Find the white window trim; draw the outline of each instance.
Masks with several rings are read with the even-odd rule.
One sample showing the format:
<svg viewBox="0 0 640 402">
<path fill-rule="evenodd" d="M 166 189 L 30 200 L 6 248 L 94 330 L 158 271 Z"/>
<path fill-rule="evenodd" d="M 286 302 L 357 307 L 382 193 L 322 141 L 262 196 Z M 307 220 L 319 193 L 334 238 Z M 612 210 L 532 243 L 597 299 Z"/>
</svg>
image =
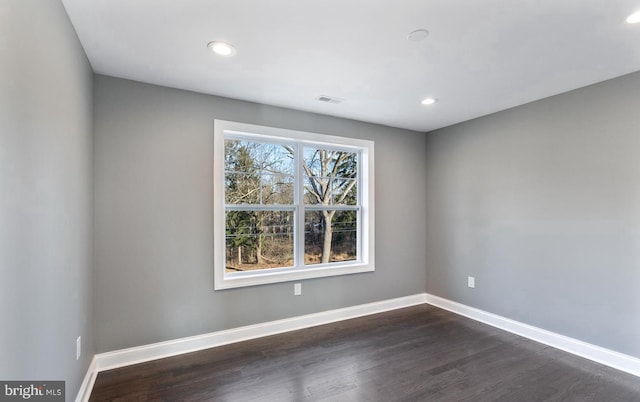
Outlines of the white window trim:
<svg viewBox="0 0 640 402">
<path fill-rule="evenodd" d="M 372 141 L 320 134 L 219 120 L 214 121 L 213 178 L 214 289 L 218 290 L 266 284 L 375 271 L 374 178 L 374 145 Z M 258 140 L 273 140 L 285 142 L 293 140 L 299 143 L 307 143 L 315 145 L 325 144 L 329 147 L 343 147 L 347 149 L 357 149 L 361 153 L 360 174 L 361 185 L 359 189 L 361 198 L 360 260 L 341 263 L 320 264 L 293 270 L 288 268 L 246 272 L 241 275 L 226 275 L 225 256 L 225 213 L 224 190 L 224 141 L 225 133 L 237 133 L 254 137 Z"/>
</svg>

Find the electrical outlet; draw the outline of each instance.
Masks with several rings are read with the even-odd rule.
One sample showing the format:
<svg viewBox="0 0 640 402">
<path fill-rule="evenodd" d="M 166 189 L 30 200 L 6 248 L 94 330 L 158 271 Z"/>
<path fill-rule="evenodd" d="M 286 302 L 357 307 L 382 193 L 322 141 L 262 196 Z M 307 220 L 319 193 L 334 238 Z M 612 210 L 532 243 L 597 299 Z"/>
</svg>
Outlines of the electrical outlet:
<svg viewBox="0 0 640 402">
<path fill-rule="evenodd" d="M 76 360 L 80 360 L 79 359 L 81 355 L 81 349 L 82 351 L 81 344 L 81 336 L 79 336 L 76 341 Z"/>
<path fill-rule="evenodd" d="M 294 295 L 298 296 L 301 295 L 302 292 L 301 287 L 301 283 L 295 283 L 294 286 Z"/>
<path fill-rule="evenodd" d="M 471 288 L 475 288 L 475 278 L 471 276 L 469 276 L 468 279 L 468 287 Z"/>
</svg>

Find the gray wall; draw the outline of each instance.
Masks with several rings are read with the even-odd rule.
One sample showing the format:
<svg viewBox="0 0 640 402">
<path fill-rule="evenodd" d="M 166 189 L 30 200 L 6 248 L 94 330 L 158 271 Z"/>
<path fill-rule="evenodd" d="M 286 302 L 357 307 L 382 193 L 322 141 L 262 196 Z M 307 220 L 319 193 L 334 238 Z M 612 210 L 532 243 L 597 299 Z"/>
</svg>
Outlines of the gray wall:
<svg viewBox="0 0 640 402">
<path fill-rule="evenodd" d="M 429 133 L 427 143 L 427 292 L 510 318 L 640 358 L 640 73 L 633 74 Z M 476 289 L 466 288 L 468 275 L 476 277 Z"/>
<path fill-rule="evenodd" d="M 38 0 L 0 0 L 0 318 L 0 380 L 66 380 L 68 400 L 74 399 L 94 352 L 92 328 L 93 149 L 92 128 L 92 74 L 91 69 L 60 1 Z M 84 342 L 83 356 L 79 362 L 75 358 L 75 340 L 80 334 Z"/>
<path fill-rule="evenodd" d="M 96 222 L 95 255 L 96 273 L 95 312 L 97 351 L 101 352 L 381 300 L 425 292 L 425 230 L 424 152 L 426 143 L 424 134 L 177 90 L 103 76 L 95 76 L 95 138 Z M 303 281 L 303 296 L 293 296 L 293 284 L 285 283 L 213 292 L 213 223 L 212 210 L 212 159 L 214 118 L 374 140 L 376 156 L 376 272 Z"/>
</svg>

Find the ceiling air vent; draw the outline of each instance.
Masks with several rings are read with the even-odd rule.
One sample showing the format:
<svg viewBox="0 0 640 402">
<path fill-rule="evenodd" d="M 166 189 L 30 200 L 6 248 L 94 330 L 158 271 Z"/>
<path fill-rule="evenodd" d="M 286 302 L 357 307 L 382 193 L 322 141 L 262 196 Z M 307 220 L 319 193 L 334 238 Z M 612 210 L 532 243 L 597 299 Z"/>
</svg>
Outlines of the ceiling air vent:
<svg viewBox="0 0 640 402">
<path fill-rule="evenodd" d="M 345 100 L 338 98 L 332 97 L 324 95 L 321 95 L 315 99 L 321 102 L 336 104 L 342 103 Z"/>
</svg>

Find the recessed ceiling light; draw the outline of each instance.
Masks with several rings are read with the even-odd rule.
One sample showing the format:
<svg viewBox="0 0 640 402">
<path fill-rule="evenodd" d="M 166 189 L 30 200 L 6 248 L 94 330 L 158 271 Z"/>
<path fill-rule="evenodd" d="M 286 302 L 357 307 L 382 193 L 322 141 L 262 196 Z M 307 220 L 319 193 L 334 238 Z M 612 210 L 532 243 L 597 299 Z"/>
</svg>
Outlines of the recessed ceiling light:
<svg viewBox="0 0 640 402">
<path fill-rule="evenodd" d="M 231 44 L 221 41 L 213 41 L 208 43 L 208 48 L 215 53 L 219 55 L 228 57 L 233 56 L 236 52 L 235 48 Z"/>
<path fill-rule="evenodd" d="M 425 29 L 418 29 L 413 31 L 408 34 L 407 39 L 410 41 L 417 42 L 422 41 L 428 37 L 429 35 L 429 31 Z"/>
<path fill-rule="evenodd" d="M 626 22 L 632 24 L 639 23 L 640 21 L 640 11 L 636 11 L 636 12 L 632 14 L 627 17 Z"/>
<path fill-rule="evenodd" d="M 426 105 L 431 105 L 437 102 L 438 100 L 435 98 L 430 97 L 423 99 L 421 102 L 421 104 Z"/>
</svg>

